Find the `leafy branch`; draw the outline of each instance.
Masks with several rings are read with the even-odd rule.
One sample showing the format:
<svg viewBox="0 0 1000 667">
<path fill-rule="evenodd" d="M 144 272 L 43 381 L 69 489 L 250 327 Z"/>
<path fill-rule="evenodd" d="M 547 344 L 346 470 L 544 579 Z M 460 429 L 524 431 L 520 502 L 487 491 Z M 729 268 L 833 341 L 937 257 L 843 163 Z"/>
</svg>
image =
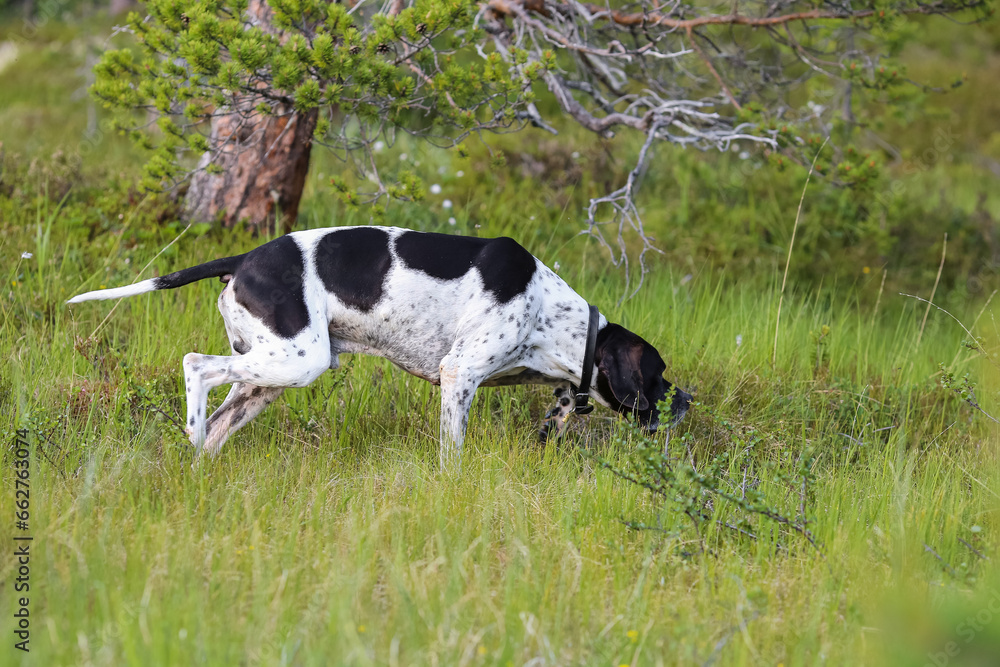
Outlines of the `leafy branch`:
<svg viewBox="0 0 1000 667">
<path fill-rule="evenodd" d="M 815 457 L 809 448 L 801 452 L 791 467 L 758 462 L 753 454 L 765 436 L 754 429 L 739 431 L 725 420 L 717 419 L 718 423 L 730 431 L 730 447 L 699 464 L 691 452 L 691 434 L 671 439 L 666 447 L 650 438 L 643 429 L 629 424 L 626 438 L 619 438 L 618 443 L 630 451 L 626 465 L 620 465 L 594 454 L 584 453 L 612 474 L 649 492 L 658 504 L 658 524 L 623 519 L 623 524 L 632 529 L 670 533 L 660 523 L 664 512 L 681 512 L 704 552 L 710 550 L 707 540 L 709 525 L 721 526 L 729 534 L 755 540 L 768 531 L 768 525 L 788 535 L 797 535 L 823 555 L 822 550 L 810 529 Z M 771 474 L 769 483 L 785 489 L 785 501 L 775 501 L 773 494 L 761 489 L 760 470 L 767 467 Z"/>
</svg>

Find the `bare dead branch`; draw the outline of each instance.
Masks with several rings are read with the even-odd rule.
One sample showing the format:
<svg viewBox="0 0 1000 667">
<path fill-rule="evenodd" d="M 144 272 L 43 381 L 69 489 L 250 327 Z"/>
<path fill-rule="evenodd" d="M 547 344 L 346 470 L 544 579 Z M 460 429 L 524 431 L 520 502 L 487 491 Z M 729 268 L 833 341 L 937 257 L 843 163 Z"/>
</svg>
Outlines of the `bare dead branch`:
<svg viewBox="0 0 1000 667">
<path fill-rule="evenodd" d="M 817 9 L 774 16 L 750 16 L 733 13 L 726 15 L 713 15 L 687 19 L 674 18 L 659 12 L 646 12 L 628 13 L 588 3 L 574 3 L 579 7 L 585 8 L 593 19 L 603 19 L 626 27 L 639 26 L 643 27 L 656 26 L 686 30 L 709 25 L 737 25 L 751 27 L 769 27 L 794 22 L 813 20 L 852 20 L 874 17 L 877 13 L 876 9 L 853 10 L 845 9 L 834 11 Z M 488 0 L 487 4 L 496 14 L 514 15 L 517 11 L 513 6 L 518 5 L 533 11 L 537 8 L 550 13 L 549 7 L 557 7 L 556 11 L 569 13 L 568 5 L 558 5 L 531 0 Z M 945 2 L 935 2 L 896 10 L 901 14 L 907 15 L 916 14 L 926 15 L 953 12 L 956 5 Z M 967 3 L 966 8 L 975 8 L 983 6 L 983 2 Z"/>
</svg>

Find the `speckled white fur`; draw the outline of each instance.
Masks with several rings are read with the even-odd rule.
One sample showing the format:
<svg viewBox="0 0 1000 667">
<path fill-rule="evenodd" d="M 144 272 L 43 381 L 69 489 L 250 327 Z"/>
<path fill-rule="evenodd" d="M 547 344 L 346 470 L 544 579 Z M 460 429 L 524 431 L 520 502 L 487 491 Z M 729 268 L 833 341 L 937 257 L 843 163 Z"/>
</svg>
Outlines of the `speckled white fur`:
<svg viewBox="0 0 1000 667">
<path fill-rule="evenodd" d="M 218 300 L 231 345 L 240 340 L 251 347 L 245 354 L 218 356 L 188 353 L 183 362 L 188 404 L 187 427 L 193 445 L 211 454 L 217 453 L 229 435 L 251 420 L 286 388 L 307 386 L 329 368 L 338 368 L 340 353 L 364 353 L 385 357 L 404 370 L 441 386 L 441 460 L 446 464 L 459 456 L 475 391 L 479 387 L 527 382 L 558 385 L 557 396 L 570 393 L 569 384 L 580 384 L 588 318 L 588 303 L 540 261 L 525 291 L 501 305 L 484 289 L 478 271 L 471 270 L 456 280 L 440 280 L 409 268 L 396 256 L 385 281 L 381 300 L 367 313 L 346 306 L 324 288 L 313 261 L 318 241 L 337 228 L 291 233 L 305 258 L 305 299 L 310 318 L 309 325 L 292 339 L 280 338 L 247 311 L 232 295 L 237 277 L 225 287 Z M 205 424 L 208 390 L 230 382 L 233 386 L 226 400 Z M 388 228 L 392 239 L 407 230 Z M 592 390 L 592 398 L 604 404 L 598 393 Z"/>
</svg>

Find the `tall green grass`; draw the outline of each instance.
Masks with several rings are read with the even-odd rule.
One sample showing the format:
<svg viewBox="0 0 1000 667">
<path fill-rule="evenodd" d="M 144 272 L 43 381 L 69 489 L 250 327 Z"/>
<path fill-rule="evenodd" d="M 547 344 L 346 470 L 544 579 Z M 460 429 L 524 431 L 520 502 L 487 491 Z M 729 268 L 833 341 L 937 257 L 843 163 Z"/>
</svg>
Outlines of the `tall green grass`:
<svg viewBox="0 0 1000 667">
<path fill-rule="evenodd" d="M 568 143 L 527 150 L 523 134 L 492 141 L 508 153 L 509 168 L 494 170 L 481 146 L 465 161 L 449 153 L 428 155 L 402 137 L 387 161 L 409 152 L 409 166 L 445 192 L 421 206 L 390 207 L 387 224 L 519 239 L 611 318 L 640 333 L 665 354 L 668 377 L 696 394 L 698 403 L 671 438 L 671 451 L 703 465 L 723 452 L 734 456 L 722 479 L 736 490 L 750 483 L 776 505 L 798 504 L 786 478 L 804 451 L 816 456 L 807 512 L 819 550 L 778 530 L 749 539 L 712 523 L 700 540 L 679 510 L 598 467 L 594 456 L 626 468 L 636 448 L 633 435 L 604 409 L 572 423 L 568 441 L 540 448 L 534 432 L 551 396 L 537 386 L 483 390 L 476 397 L 461 472 L 442 472 L 437 466 L 439 390 L 379 360 L 359 357 L 305 389 L 292 390 L 228 442 L 219 458 L 195 465 L 175 421 L 184 411 L 180 358 L 191 350 L 225 355 L 228 351 L 211 281 L 124 301 L 65 307 L 71 295 L 245 251 L 265 239 L 198 226 L 183 233 L 163 201 L 128 189 L 137 156 L 115 135 L 86 136 L 87 100 L 81 96 L 88 33 L 108 33 L 107 25 L 49 23 L 29 44 L 18 40 L 18 21 L 0 27 L 0 39 L 19 41 L 19 63 L 1 72 L 0 293 L 0 664 L 712 665 L 994 665 L 1000 656 L 996 428 L 941 382 L 941 369 L 973 379 L 983 409 L 999 415 L 995 304 L 982 307 L 997 273 L 988 256 L 997 200 L 987 161 L 997 157 L 996 115 L 976 92 L 992 80 L 995 23 L 960 43 L 945 26 L 930 36 L 955 46 L 957 62 L 913 54 L 917 69 L 938 84 L 968 65 L 971 83 L 940 102 L 955 107 L 948 148 L 929 161 L 917 159 L 940 140 L 927 118 L 885 130 L 885 139 L 910 147 L 879 187 L 902 184 L 902 193 L 864 207 L 865 193 L 811 189 L 786 291 L 776 362 L 771 364 L 781 268 L 803 175 L 752 164 L 735 154 L 700 156 L 664 148 L 651 166 L 640 195 L 647 225 L 665 251 L 638 297 L 619 305 L 624 280 L 595 241 L 579 236 L 581 204 L 627 170 L 628 140 L 609 146 L 567 129 Z M 28 428 L 31 445 L 31 654 L 14 651 L 14 476 L 10 446 L 16 428 Z M 324 183 L 342 164 L 317 152 L 300 215 L 305 227 L 367 223 L 367 215 L 336 208 Z M 934 280 L 942 231 L 949 231 L 949 260 L 937 301 L 973 329 L 987 355 L 962 346 L 968 337 L 952 319 L 934 309 L 920 338 L 925 305 L 897 294 L 904 284 L 926 297 Z M 523 175 L 520 163 L 542 161 L 542 177 Z M 624 520 L 656 526 L 656 531 L 631 531 Z"/>
<path fill-rule="evenodd" d="M 917 346 L 923 305 L 870 284 L 787 291 L 776 364 L 771 364 L 779 273 L 733 280 L 705 265 L 682 273 L 659 264 L 639 297 L 617 306 L 622 282 L 588 241 L 527 236 L 526 246 L 551 262 L 557 254 L 563 275 L 609 317 L 638 332 L 664 352 L 670 378 L 695 392 L 699 403 L 678 429 L 699 461 L 732 447 L 751 429 L 762 437 L 749 456 L 759 488 L 790 494 L 780 475 L 807 446 L 818 454 L 809 512 L 820 551 L 794 541 L 720 535 L 708 551 L 682 530 L 683 515 L 600 468 L 584 451 L 624 465 L 631 453 L 628 430 L 605 410 L 574 421 L 568 442 L 539 447 L 534 431 L 550 397 L 543 387 L 480 390 L 475 401 L 460 472 L 437 469 L 438 390 L 380 360 L 360 357 L 305 389 L 292 390 L 227 444 L 218 458 L 195 465 L 171 416 L 184 414 L 180 359 L 189 350 L 221 354 L 228 350 L 210 281 L 112 304 L 62 305 L 76 291 L 128 282 L 174 235 L 156 230 L 140 245 L 69 224 L 60 208 L 24 212 L 23 224 L 3 226 L 0 253 L 12 258 L 0 294 L 0 424 L 9 442 L 15 428 L 29 427 L 32 450 L 31 654 L 12 650 L 12 541 L 0 540 L 2 660 L 20 664 L 323 664 L 425 665 L 818 664 L 923 665 L 954 640 L 962 658 L 998 655 L 997 615 L 965 644 L 964 619 L 985 609 L 998 586 L 996 432 L 987 420 L 939 383 L 939 364 L 975 379 L 982 408 L 996 415 L 998 376 L 986 357 L 961 346 L 965 332 L 936 310 Z M 242 235 L 187 234 L 153 264 L 159 274 L 257 244 Z M 15 533 L 11 452 L 4 450 L 0 511 L 3 535 Z M 975 329 L 991 355 L 998 339 L 991 304 Z M 969 304 L 954 315 L 971 325 L 983 304 Z M 664 532 L 628 530 L 623 519 L 660 525 Z M 484 223 L 481 234 L 518 233 L 516 222 L 500 231 Z"/>
</svg>

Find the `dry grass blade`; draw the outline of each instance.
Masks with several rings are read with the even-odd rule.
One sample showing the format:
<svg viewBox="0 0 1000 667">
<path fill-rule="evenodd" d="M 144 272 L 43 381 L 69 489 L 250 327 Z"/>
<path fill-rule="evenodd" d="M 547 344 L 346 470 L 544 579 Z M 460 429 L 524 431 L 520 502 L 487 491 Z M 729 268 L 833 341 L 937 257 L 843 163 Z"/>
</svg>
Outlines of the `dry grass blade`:
<svg viewBox="0 0 1000 667">
<path fill-rule="evenodd" d="M 775 366 L 777 357 L 777 350 L 781 313 L 783 302 L 783 297 L 787 281 L 790 260 L 798 227 L 805 195 L 817 161 L 823 149 L 829 141 L 829 135 L 822 144 L 814 157 L 807 176 L 800 199 L 794 224 L 785 266 L 783 278 L 779 296 L 778 312 L 776 318 L 774 343 L 772 357 L 772 368 Z"/>
</svg>

